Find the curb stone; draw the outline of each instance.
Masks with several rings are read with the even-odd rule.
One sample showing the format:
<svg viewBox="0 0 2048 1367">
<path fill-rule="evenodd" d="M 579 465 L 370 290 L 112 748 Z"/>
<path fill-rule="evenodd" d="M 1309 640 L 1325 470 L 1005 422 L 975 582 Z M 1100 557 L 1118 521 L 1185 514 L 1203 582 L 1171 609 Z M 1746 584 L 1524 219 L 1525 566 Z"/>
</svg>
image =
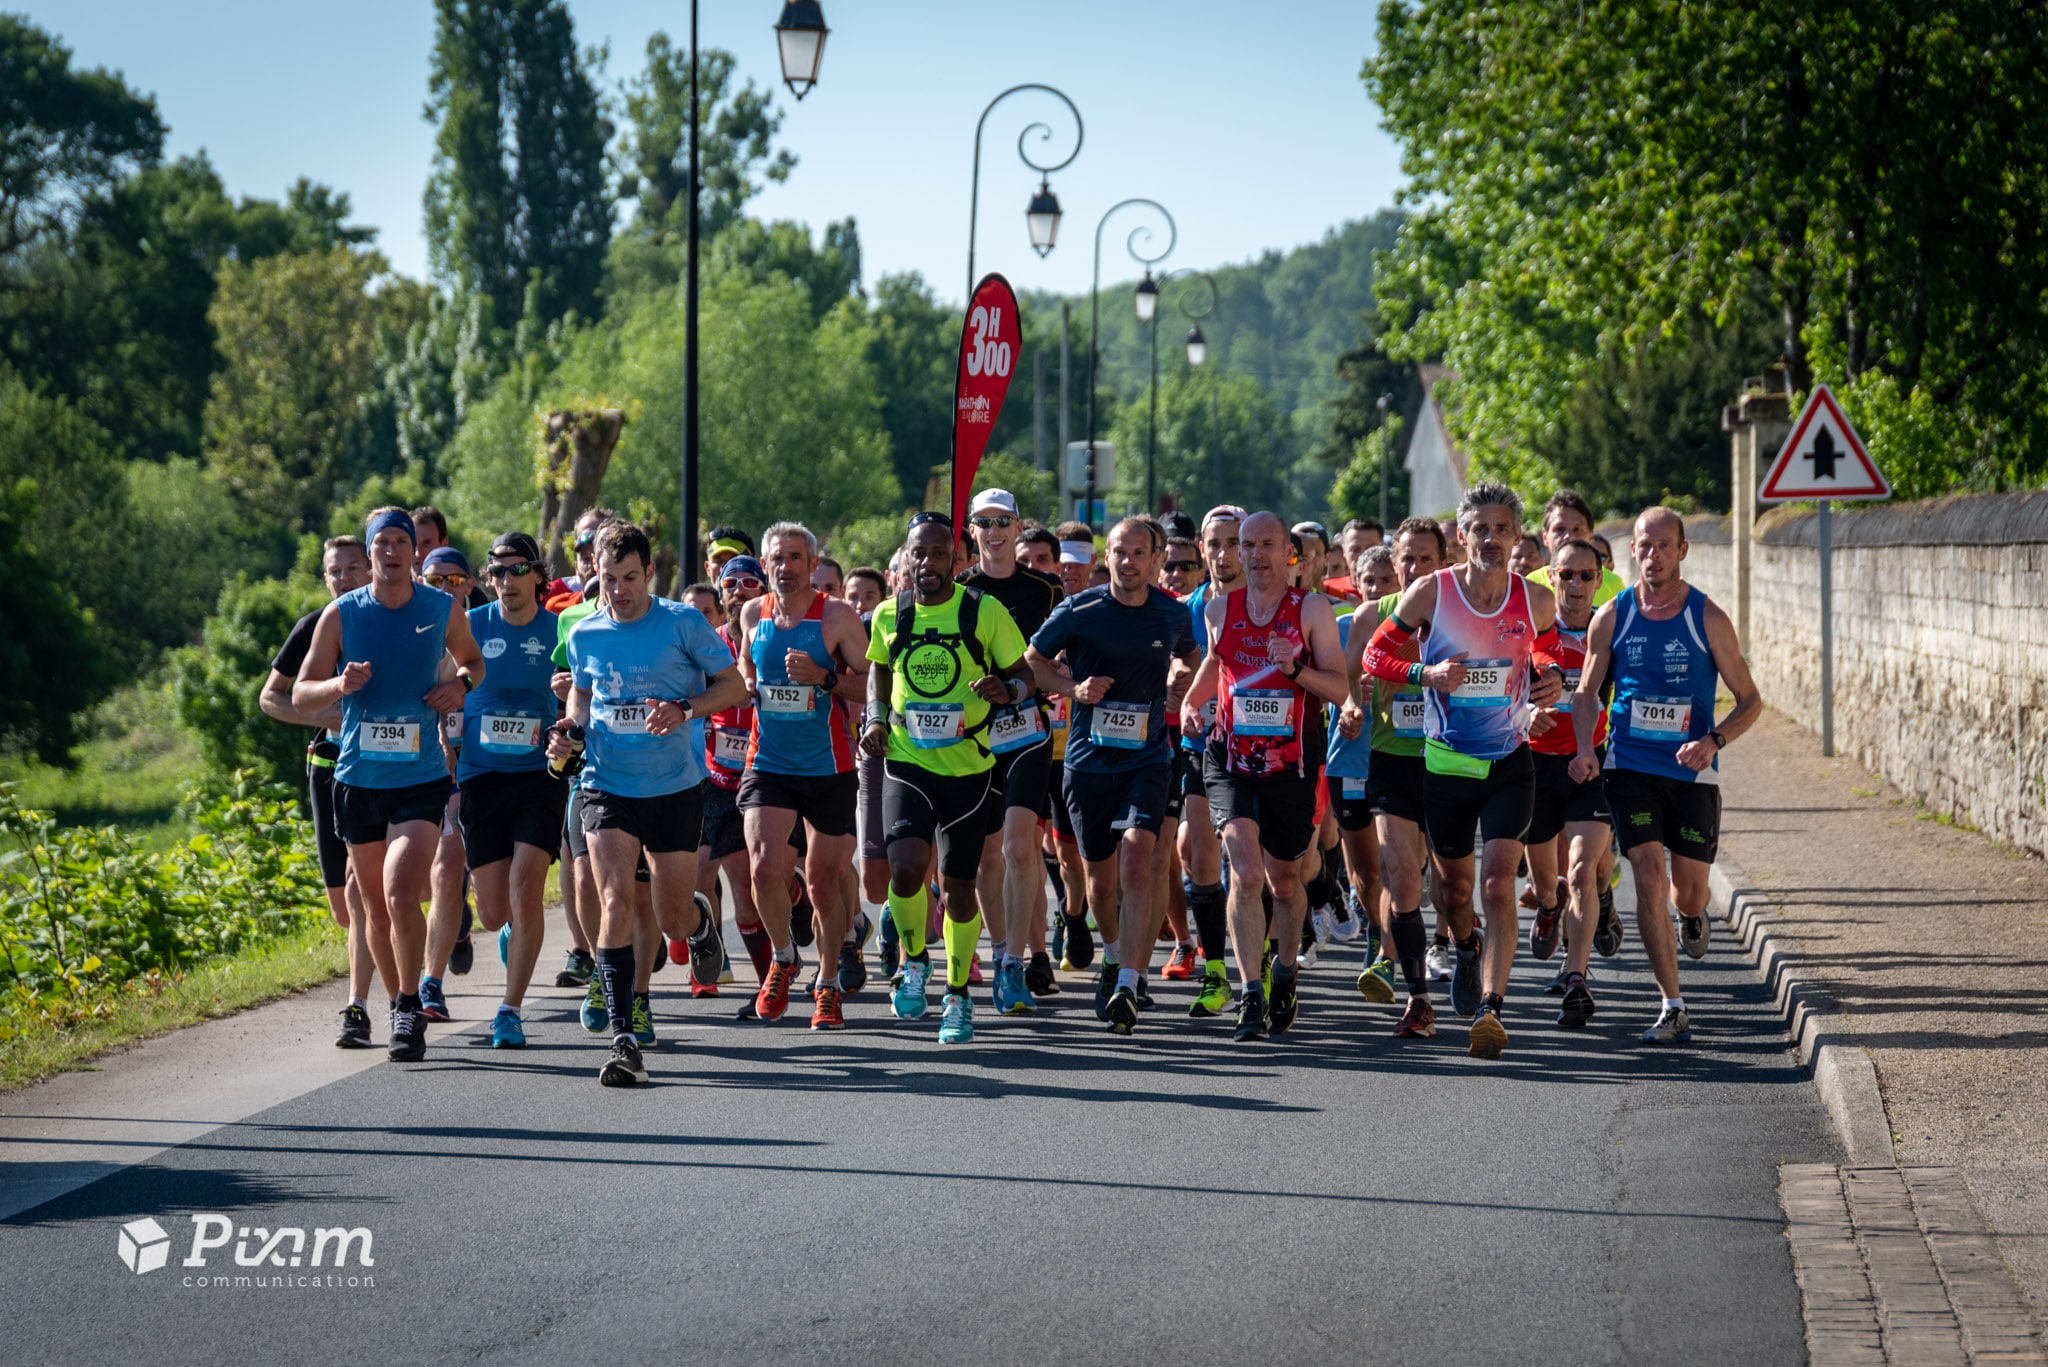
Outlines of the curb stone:
<svg viewBox="0 0 2048 1367">
<path fill-rule="evenodd" d="M 1844 1012 L 1825 985 L 1798 968 L 1782 937 L 1771 924 L 1766 897 L 1724 853 L 1710 868 L 1710 901 L 1746 949 L 1756 955 L 1759 971 L 1785 1016 L 1801 1062 L 1811 1068 L 1816 1089 L 1843 1146 L 1849 1163 L 1855 1166 L 1896 1166 L 1892 1134 L 1869 1051 L 1852 1040 L 1844 1026 Z"/>
</svg>

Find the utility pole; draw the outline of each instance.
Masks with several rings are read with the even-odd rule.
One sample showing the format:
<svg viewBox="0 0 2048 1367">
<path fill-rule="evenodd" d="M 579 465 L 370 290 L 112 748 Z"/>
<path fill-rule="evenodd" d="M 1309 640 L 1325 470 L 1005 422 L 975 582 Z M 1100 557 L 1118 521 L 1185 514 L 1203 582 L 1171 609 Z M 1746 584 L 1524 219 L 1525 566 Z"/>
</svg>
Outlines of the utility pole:
<svg viewBox="0 0 2048 1367">
<path fill-rule="evenodd" d="M 1033 425 L 1035 468 L 1042 472 L 1047 468 L 1047 459 L 1045 435 L 1046 381 L 1046 354 L 1043 348 L 1034 348 L 1034 363 L 1035 379 Z"/>
</svg>

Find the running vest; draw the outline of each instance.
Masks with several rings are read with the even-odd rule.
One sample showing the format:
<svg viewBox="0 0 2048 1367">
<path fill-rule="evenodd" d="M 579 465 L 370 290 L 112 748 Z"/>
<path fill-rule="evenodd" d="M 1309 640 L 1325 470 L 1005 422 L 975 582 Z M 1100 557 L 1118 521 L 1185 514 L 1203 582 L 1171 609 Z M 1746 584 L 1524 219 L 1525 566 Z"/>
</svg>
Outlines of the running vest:
<svg viewBox="0 0 2048 1367">
<path fill-rule="evenodd" d="M 1306 655 L 1307 646 L 1301 630 L 1301 610 L 1307 594 L 1299 589 L 1286 590 L 1267 625 L 1254 625 L 1249 612 L 1247 587 L 1230 592 L 1225 602 L 1224 625 L 1214 648 L 1220 667 L 1217 721 L 1228 771 L 1257 776 L 1309 772 L 1302 734 L 1309 726 L 1309 694 L 1271 663 L 1267 643 L 1272 636 L 1294 641 Z"/>
<path fill-rule="evenodd" d="M 1327 707 L 1326 723 L 1328 733 L 1325 772 L 1330 779 L 1339 780 L 1335 790 L 1342 798 L 1361 799 L 1365 797 L 1364 784 L 1369 775 L 1372 744 L 1372 716 L 1370 706 L 1366 710 L 1365 724 L 1355 739 L 1344 739 L 1338 727 L 1339 707 Z M 1347 613 L 1338 619 L 1340 642 L 1347 653 L 1356 613 Z M 1369 674 L 1366 683 L 1373 682 Z"/>
<path fill-rule="evenodd" d="M 753 725 L 753 707 L 742 703 L 713 713 L 704 726 L 706 771 L 711 782 L 728 791 L 737 791 L 745 767 Z M 730 621 L 717 629 L 719 636 L 736 656 L 738 647 L 734 632 L 734 622 Z"/>
<path fill-rule="evenodd" d="M 1373 704 L 1372 747 L 1376 752 L 1418 758 L 1422 756 L 1426 735 L 1426 696 L 1431 691 L 1422 685 L 1398 684 L 1367 676 L 1373 686 L 1371 695 Z M 1373 612 L 1375 628 L 1393 614 L 1400 595 L 1394 592 L 1361 610 Z M 1402 659 L 1419 662 L 1421 657 L 1421 640 L 1412 640 L 1394 651 Z"/>
<path fill-rule="evenodd" d="M 1686 742 L 1704 737 L 1713 729 L 1718 676 L 1707 641 L 1704 614 L 1707 596 L 1693 586 L 1683 607 L 1672 619 L 1655 621 L 1640 611 L 1636 590 L 1617 600 L 1617 618 L 1612 640 L 1612 672 L 1617 686 L 1608 715 L 1612 740 L 1607 763 L 1613 767 L 1691 782 L 1718 783 L 1718 757 L 1705 771 L 1695 771 L 1676 760 L 1677 750 Z"/>
<path fill-rule="evenodd" d="M 793 627 L 784 628 L 776 624 L 772 598 L 763 601 L 763 609 L 752 636 L 751 651 L 757 688 L 746 764 L 763 772 L 794 776 L 820 776 L 851 772 L 855 768 L 852 737 L 844 716 L 824 686 L 793 683 L 787 670 L 787 653 L 792 650 L 802 651 L 822 667 L 832 668 L 832 659 L 825 643 L 821 624 L 827 596 L 815 592 L 805 616 Z"/>
<path fill-rule="evenodd" d="M 1561 619 L 1556 623 L 1557 643 L 1553 655 L 1565 674 L 1565 691 L 1552 710 L 1556 713 L 1556 725 L 1541 736 L 1532 736 L 1530 743 L 1534 752 L 1555 756 L 1572 756 L 1578 753 L 1572 719 L 1572 694 L 1579 684 L 1586 659 L 1587 629 L 1573 630 L 1565 626 Z M 1598 746 L 1606 741 L 1608 725 L 1607 713 L 1602 709 L 1596 714 L 1594 744 Z"/>
<path fill-rule="evenodd" d="M 364 661 L 373 667 L 366 687 L 342 698 L 341 754 L 336 767 L 336 780 L 352 786 L 381 789 L 411 787 L 448 776 L 437 735 L 438 717 L 422 699 L 438 685 L 440 665 L 446 654 L 446 632 L 453 604 L 449 593 L 416 582 L 409 602 L 395 610 L 381 605 L 368 584 L 336 600 L 342 639 L 336 674 L 350 661 Z"/>
<path fill-rule="evenodd" d="M 457 778 L 464 781 L 480 772 L 536 772 L 546 767 L 545 734 L 561 710 L 551 686 L 553 668 L 550 656 L 559 633 L 555 614 L 539 609 L 527 626 L 515 627 L 506 621 L 501 604 L 494 602 L 467 612 L 471 628 L 485 662 L 485 680 L 467 695 L 462 715 L 462 745 Z"/>
<path fill-rule="evenodd" d="M 1485 615 L 1469 606 L 1453 569 L 1436 571 L 1437 603 L 1420 661 L 1427 667 L 1462 653 L 1467 672 L 1466 681 L 1450 694 L 1431 688 L 1425 700 L 1426 737 L 1469 758 L 1490 761 L 1506 758 L 1527 742 L 1529 669 L 1535 633 L 1524 578 L 1511 574 L 1508 593 L 1500 609 Z"/>
</svg>

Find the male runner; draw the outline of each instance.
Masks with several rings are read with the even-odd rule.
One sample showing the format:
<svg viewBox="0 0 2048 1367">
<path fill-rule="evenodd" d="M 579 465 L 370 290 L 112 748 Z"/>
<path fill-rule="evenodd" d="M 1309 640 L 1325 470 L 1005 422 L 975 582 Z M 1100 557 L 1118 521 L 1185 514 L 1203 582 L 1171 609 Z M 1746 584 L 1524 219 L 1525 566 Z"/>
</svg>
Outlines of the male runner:
<svg viewBox="0 0 2048 1367">
<path fill-rule="evenodd" d="M 366 934 L 367 916 L 358 887 L 349 876 L 347 848 L 334 825 L 333 769 L 339 754 L 340 707 L 318 716 L 302 715 L 291 703 L 292 689 L 309 649 L 322 611 L 317 609 L 300 619 L 275 657 L 258 703 L 263 713 L 289 725 L 315 727 L 315 733 L 307 751 L 307 782 L 319 863 L 333 920 L 345 929 L 349 963 L 349 995 L 336 1045 L 342 1048 L 366 1048 L 372 1046 L 366 1000 L 373 968 L 380 968 L 389 998 L 397 995 L 388 938 Z M 331 601 L 362 586 L 371 580 L 367 551 L 359 537 L 344 536 L 329 539 L 323 546 L 322 574 Z"/>
<path fill-rule="evenodd" d="M 836 558 L 820 554 L 816 559 L 813 575 L 813 587 L 831 599 L 844 599 L 845 577 L 843 568 Z"/>
<path fill-rule="evenodd" d="M 1382 942 L 1378 957 L 1371 955 L 1357 981 L 1361 994 L 1378 1003 L 1394 1002 L 1393 973 L 1398 959 L 1410 997 L 1395 1034 L 1406 1039 L 1434 1035 L 1434 1011 L 1427 989 L 1435 974 L 1423 955 L 1414 963 L 1399 958 L 1399 944 L 1422 939 L 1423 872 L 1429 856 L 1424 831 L 1424 784 L 1425 694 L 1421 684 L 1395 684 L 1373 677 L 1372 756 L 1367 792 L 1378 841 L 1382 901 L 1371 910 Z M 1411 517 L 1398 526 L 1392 545 L 1396 591 L 1370 597 L 1354 616 L 1370 616 L 1352 631 L 1347 658 L 1364 673 L 1364 654 L 1374 632 L 1392 615 L 1401 592 L 1444 566 L 1444 538 L 1435 520 Z M 1398 652 L 1409 663 L 1420 661 L 1420 643 L 1412 641 Z"/>
<path fill-rule="evenodd" d="M 871 662 L 862 749 L 870 755 L 885 754 L 883 806 L 890 875 L 888 904 L 905 958 L 891 1009 L 900 1020 L 924 1016 L 929 956 L 925 946 L 929 910 L 927 884 L 936 850 L 943 888 L 947 981 L 938 1040 L 946 1045 L 972 1041 L 974 1032 L 968 977 L 980 931 L 976 883 L 985 838 L 994 759 L 986 744 L 992 707 L 1024 701 L 1032 685 L 1023 641 L 1003 604 L 953 582 L 954 531 L 946 515 L 926 511 L 912 518 L 904 551 L 912 589 L 883 603 L 874 614 L 867 658 Z"/>
<path fill-rule="evenodd" d="M 1614 683 L 1605 784 L 1624 853 L 1635 872 L 1638 929 L 1663 999 L 1658 1019 L 1641 1037 L 1647 1042 L 1684 1042 L 1691 1038 L 1689 1015 L 1682 998 L 1668 905 L 1675 901 L 1680 919 L 1680 939 L 1690 957 L 1703 958 L 1708 946 L 1708 875 L 1717 850 L 1720 807 L 1717 754 L 1756 722 L 1762 703 L 1727 614 L 1683 578 L 1682 565 L 1688 549 L 1682 519 L 1668 508 L 1651 508 L 1637 517 L 1632 546 L 1640 577 L 1633 591 L 1598 610 L 1587 637 L 1587 660 L 1572 703 L 1577 752 L 1569 774 L 1582 783 L 1603 775 L 1603 760 L 1594 749 L 1598 684 L 1611 675 Z M 1736 706 L 1718 725 L 1713 722 L 1717 678 L 1727 683 Z"/>
<path fill-rule="evenodd" d="M 1059 557 L 1058 572 L 1065 596 L 1072 597 L 1088 589 L 1097 563 L 1097 554 L 1092 529 L 1085 523 L 1076 520 L 1059 523 L 1054 530 L 1059 542 Z"/>
<path fill-rule="evenodd" d="M 447 1021 L 450 1015 L 443 986 L 444 974 L 467 975 L 473 963 L 465 853 L 459 823 L 459 791 L 451 792 L 430 877 L 426 969 L 421 981 L 422 1011 L 430 1021 Z M 458 550 L 444 543 L 421 556 L 420 581 L 447 593 L 470 608 L 489 602 L 478 587 L 466 557 Z M 462 709 L 457 709 L 441 716 L 438 736 L 452 776 L 462 746 Z M 430 507 L 413 510 L 416 527 L 446 529 L 437 510 Z M 451 673 L 444 663 L 444 678 Z"/>
<path fill-rule="evenodd" d="M 1368 672 L 1395 684 L 1425 684 L 1424 815 L 1443 912 L 1449 916 L 1459 955 L 1450 990 L 1455 1011 L 1472 1019 L 1469 1053 L 1498 1059 L 1509 1038 L 1499 1019 L 1517 940 L 1515 882 L 1534 797 L 1534 769 L 1528 745 L 1528 709 L 1552 704 L 1561 694 L 1563 671 L 1549 653 L 1556 643 L 1552 593 L 1508 571 L 1508 559 L 1520 536 L 1520 497 L 1504 484 L 1484 480 L 1469 489 L 1459 505 L 1458 520 L 1468 563 L 1440 571 L 1408 588 L 1371 638 L 1364 661 Z M 1420 970 L 1410 965 L 1423 951 L 1418 918 L 1396 920 L 1396 949 L 1411 985 Z M 1480 892 L 1485 914 L 1485 934 L 1471 922 L 1474 826 L 1485 843 Z M 1412 641 L 1428 625 L 1419 663 L 1402 658 L 1394 651 Z"/>
<path fill-rule="evenodd" d="M 882 571 L 866 566 L 860 566 L 847 573 L 844 588 L 844 599 L 862 618 L 873 612 L 887 594 L 885 577 Z"/>
<path fill-rule="evenodd" d="M 600 535 L 598 569 L 606 609 L 583 618 L 569 633 L 568 654 L 573 681 L 565 721 L 550 732 L 548 754 L 565 758 L 574 751 L 567 727 L 583 728 L 586 738 L 580 809 L 601 910 L 595 954 L 612 1049 L 598 1076 L 602 1086 L 630 1086 L 648 1079 L 638 1041 L 653 1035 L 647 976 L 636 956 L 636 868 L 645 857 L 658 928 L 672 940 L 689 940 L 692 973 L 700 981 L 715 981 L 724 953 L 716 919 L 695 903 L 695 867 L 702 812 L 702 764 L 690 720 L 740 701 L 745 690 L 730 651 L 696 610 L 652 595 L 648 577 L 652 549 L 644 531 L 631 523 L 613 523 Z"/>
<path fill-rule="evenodd" d="M 987 745 L 994 755 L 990 833 L 986 836 L 978 882 L 980 902 L 992 942 L 1000 951 L 993 986 L 994 1009 L 1005 1015 L 1030 1014 L 1037 1006 L 1026 980 L 1024 958 L 1029 952 L 1029 925 L 1034 919 L 1043 926 L 1047 883 L 1038 847 L 1039 823 L 1046 806 L 1053 745 L 1048 708 L 1036 693 L 1017 704 L 998 706 L 991 716 Z M 1021 521 L 1012 494 L 1002 489 L 985 489 L 974 495 L 969 512 L 977 547 L 976 565 L 960 582 L 1003 604 L 1024 640 L 1030 640 L 1065 597 L 1058 578 L 1021 566 L 1016 555 Z"/>
<path fill-rule="evenodd" d="M 756 996 L 756 1015 L 771 1022 L 785 1015 L 797 958 L 791 923 L 792 832 L 798 819 L 805 824 L 808 849 L 805 872 L 821 955 L 843 942 L 844 880 L 850 879 L 858 796 L 854 742 L 837 699 L 864 702 L 866 686 L 860 667 L 866 647 L 858 616 L 849 606 L 812 586 L 817 557 L 815 536 L 799 522 L 778 522 L 762 535 L 772 596 L 744 605 L 737 630 L 741 674 L 755 700 L 747 761 L 737 800 L 745 825 L 757 909 L 772 945 L 770 969 Z M 824 975 L 814 995 L 812 1030 L 843 1029 L 843 949 L 838 963 Z"/>
<path fill-rule="evenodd" d="M 461 709 L 463 695 L 484 678 L 485 667 L 460 603 L 448 594 L 413 581 L 414 527 L 401 508 L 374 509 L 366 521 L 372 580 L 324 608 L 291 696 L 293 709 L 319 717 L 339 705 L 343 718 L 335 774 L 335 828 L 348 846 L 350 870 L 370 916 L 370 934 L 386 939 L 397 996 L 391 1014 L 390 1059 L 415 1062 L 425 1056 L 425 1023 L 418 994 L 425 948 L 425 923 L 420 912 L 451 786 L 446 764 L 435 738 L 439 714 Z M 443 682 L 438 677 L 444 657 L 456 664 L 456 678 Z"/>
<path fill-rule="evenodd" d="M 734 924 L 754 968 L 757 982 L 766 982 L 771 969 L 773 943 L 762 923 L 755 899 L 743 817 L 737 805 L 755 720 L 751 702 L 744 699 L 738 704 L 715 712 L 706 720 L 704 809 L 699 848 L 698 894 L 716 908 L 717 877 L 721 869 L 732 892 Z M 726 561 L 719 577 L 720 598 L 715 610 L 704 614 L 737 660 L 742 652 L 737 623 L 745 605 L 767 594 L 767 571 L 753 556 L 737 554 Z M 692 996 L 716 996 L 721 978 L 709 982 L 691 981 Z"/>
<path fill-rule="evenodd" d="M 1317 831 L 1316 797 L 1324 752 L 1320 703 L 1343 703 L 1352 691 L 1331 605 L 1321 594 L 1288 586 L 1290 533 L 1276 515 L 1260 511 L 1243 520 L 1239 532 L 1247 586 L 1204 603 L 1208 650 L 1182 708 L 1183 733 L 1209 736 L 1203 774 L 1209 805 L 1232 869 L 1227 912 L 1241 986 L 1236 1040 L 1243 1041 L 1285 1033 L 1298 1011 L 1297 966 L 1306 901 L 1302 869 Z M 1269 937 L 1278 943 L 1267 986 L 1265 951 Z M 1205 725 L 1200 706 L 1214 698 L 1214 726 Z M 1268 890 L 1274 906 L 1269 927 L 1262 893 Z"/>
<path fill-rule="evenodd" d="M 1065 795 L 1086 872 L 1087 898 L 1105 938 L 1095 1011 L 1117 1034 L 1132 1034 L 1157 932 L 1154 846 L 1167 812 L 1173 771 L 1170 696 L 1174 662 L 1190 673 L 1198 656 L 1183 605 L 1153 583 L 1162 537 L 1153 523 L 1128 517 L 1111 528 L 1106 549 L 1112 583 L 1061 603 L 1034 636 L 1026 656 L 1041 690 L 1075 700 L 1065 766 Z M 1053 663 L 1064 651 L 1067 670 Z"/>
<path fill-rule="evenodd" d="M 1188 908 L 1202 961 L 1201 984 L 1187 1014 L 1196 1018 L 1220 1017 L 1231 1005 L 1232 995 L 1226 959 L 1228 952 L 1222 843 L 1213 820 L 1203 780 L 1207 727 L 1214 722 L 1214 701 L 1203 705 L 1204 735 L 1180 738 L 1183 791 L 1183 815 L 1178 842 Z M 1246 512 L 1235 505 L 1219 505 L 1205 515 L 1199 530 L 1206 578 L 1186 600 L 1194 642 L 1201 652 L 1209 647 L 1205 609 L 1211 597 L 1224 598 L 1246 584 L 1238 532 Z"/>
<path fill-rule="evenodd" d="M 469 873 L 475 888 L 477 921 L 485 931 L 500 931 L 500 956 L 506 968 L 503 999 L 494 1016 L 490 1038 L 494 1047 L 517 1048 L 526 1045 L 521 1009 L 544 938 L 543 902 L 547 872 L 559 846 L 567 799 L 566 784 L 547 772 L 543 738 L 558 716 L 550 658 L 557 636 L 557 618 L 537 605 L 546 567 L 536 539 L 516 530 L 496 538 L 487 571 L 498 593 L 497 601 L 468 612 L 470 627 L 490 670 L 487 682 L 471 691 L 464 706 L 458 773 L 461 829 Z"/>
<path fill-rule="evenodd" d="M 1179 831 L 1190 785 L 1199 785 L 1198 752 L 1188 748 L 1183 737 L 1176 736 L 1173 747 L 1175 768 L 1170 783 L 1169 825 L 1172 838 L 1159 841 L 1158 857 L 1166 862 L 1160 885 L 1167 897 L 1167 923 L 1175 938 L 1175 946 L 1162 973 L 1163 979 L 1191 980 L 1202 976 L 1203 964 L 1197 938 L 1189 927 L 1188 884 L 1181 861 Z M 1185 604 L 1205 580 L 1198 529 L 1186 513 L 1175 513 L 1176 522 L 1190 531 L 1189 535 L 1169 534 L 1160 568 L 1159 584 Z M 1177 708 L 1173 728 L 1177 730 Z"/>
</svg>

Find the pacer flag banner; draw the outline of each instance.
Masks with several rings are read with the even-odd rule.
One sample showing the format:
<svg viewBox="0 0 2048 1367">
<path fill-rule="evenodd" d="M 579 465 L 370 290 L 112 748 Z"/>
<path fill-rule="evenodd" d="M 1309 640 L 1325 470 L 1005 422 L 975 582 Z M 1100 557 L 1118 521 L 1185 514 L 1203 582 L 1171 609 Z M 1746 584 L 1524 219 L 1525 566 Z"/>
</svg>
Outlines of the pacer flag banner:
<svg viewBox="0 0 2048 1367">
<path fill-rule="evenodd" d="M 973 483 L 1012 378 L 1021 345 L 1016 299 L 1005 277 L 991 272 L 977 284 L 970 301 L 962 338 L 956 380 L 951 489 L 951 509 L 956 538 L 964 531 L 965 517 Z"/>
</svg>

